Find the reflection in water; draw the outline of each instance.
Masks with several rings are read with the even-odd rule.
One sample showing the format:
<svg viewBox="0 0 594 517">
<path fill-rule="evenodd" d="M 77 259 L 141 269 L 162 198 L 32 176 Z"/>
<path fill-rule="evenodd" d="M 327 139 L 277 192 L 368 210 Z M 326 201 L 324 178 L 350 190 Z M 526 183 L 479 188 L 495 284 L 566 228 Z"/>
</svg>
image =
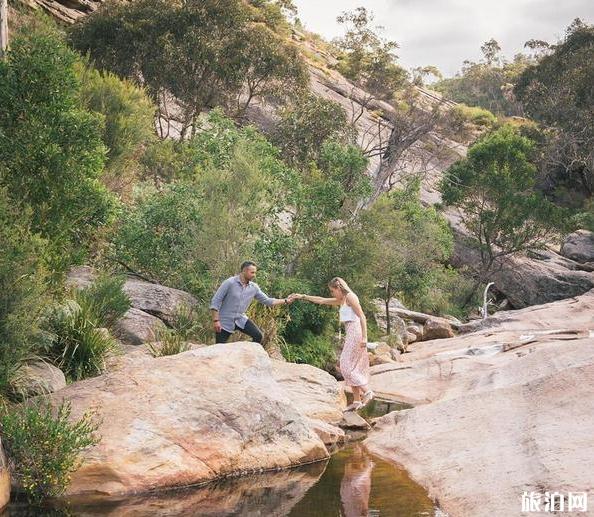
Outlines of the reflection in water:
<svg viewBox="0 0 594 517">
<path fill-rule="evenodd" d="M 369 508 L 369 498 L 371 490 L 371 474 L 374 464 L 362 445 L 356 443 L 352 448 L 352 453 L 346 462 L 340 488 L 340 494 L 342 510 L 345 517 L 367 517 Z"/>
<path fill-rule="evenodd" d="M 346 517 L 376 516 L 397 517 L 431 516 L 436 515 L 434 506 L 424 490 L 410 479 L 406 472 L 369 453 L 361 443 L 354 443 L 337 452 L 329 460 L 285 471 L 228 479 L 202 487 L 174 490 L 156 493 L 149 496 L 93 501 L 70 500 L 68 508 L 56 506 L 51 508 L 35 509 L 22 504 L 12 503 L 1 517 L 49 516 L 62 517 L 116 516 L 120 517 L 205 516 L 230 517 L 234 516 L 311 517 L 341 516 Z"/>
</svg>

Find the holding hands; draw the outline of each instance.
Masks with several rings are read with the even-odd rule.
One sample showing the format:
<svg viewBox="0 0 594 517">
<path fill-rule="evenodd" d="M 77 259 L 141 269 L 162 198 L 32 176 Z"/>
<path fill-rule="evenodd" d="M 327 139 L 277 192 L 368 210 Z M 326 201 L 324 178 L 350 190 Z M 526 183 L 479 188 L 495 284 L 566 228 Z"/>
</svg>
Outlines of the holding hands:
<svg viewBox="0 0 594 517">
<path fill-rule="evenodd" d="M 296 300 L 301 300 L 305 297 L 304 296 L 303 294 L 293 293 L 289 295 L 288 298 L 289 303 L 291 303 L 295 301 Z"/>
</svg>

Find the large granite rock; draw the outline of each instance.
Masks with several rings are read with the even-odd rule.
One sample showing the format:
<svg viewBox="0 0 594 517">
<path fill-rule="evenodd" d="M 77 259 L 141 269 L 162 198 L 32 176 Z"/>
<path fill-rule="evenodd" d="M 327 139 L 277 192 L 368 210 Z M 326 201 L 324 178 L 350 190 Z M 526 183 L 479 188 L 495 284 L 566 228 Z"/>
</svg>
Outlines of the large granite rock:
<svg viewBox="0 0 594 517">
<path fill-rule="evenodd" d="M 130 278 L 124 284 L 124 291 L 130 299 L 132 307 L 153 315 L 166 322 L 172 323 L 177 310 L 184 306 L 189 307 L 193 307 L 197 305 L 197 300 L 187 292 L 157 284 L 152 283 L 141 280 Z"/>
<path fill-rule="evenodd" d="M 562 255 L 572 260 L 582 263 L 594 263 L 594 232 L 586 230 L 579 230 L 568 235 L 563 242 L 560 252 Z"/>
<path fill-rule="evenodd" d="M 13 384 L 15 391 L 20 395 L 26 398 L 52 393 L 66 387 L 66 379 L 64 373 L 58 368 L 44 361 L 36 361 L 24 365 L 18 370 L 16 378 Z"/>
<path fill-rule="evenodd" d="M 271 469 L 283 468 L 328 458 L 328 452 L 321 440 L 308 424 L 308 418 L 295 407 L 286 387 L 275 379 L 272 361 L 259 344 L 242 342 L 199 348 L 174 356 L 153 358 L 139 351 L 128 355 L 111 371 L 101 376 L 72 384 L 51 398 L 56 404 L 65 399 L 72 402 L 72 417 L 77 418 L 92 407 L 97 410 L 102 441 L 85 452 L 83 465 L 73 474 L 67 495 L 111 496 L 145 492 L 153 489 L 197 484 L 226 476 Z M 329 403 L 322 402 L 320 406 L 328 408 Z"/>
<path fill-rule="evenodd" d="M 537 253 L 531 253 L 530 256 L 522 255 L 501 259 L 497 264 L 497 269 L 489 279 L 495 283 L 495 288 L 507 298 L 513 307 L 517 309 L 581 295 L 594 287 L 594 273 L 588 268 L 584 269 L 579 263 L 567 259 L 550 250 L 544 250 Z M 446 215 L 454 229 L 455 242 L 454 253 L 451 261 L 454 266 L 459 268 L 469 266 L 475 267 L 480 261 L 479 252 L 469 244 L 468 239 L 459 228 L 459 217 L 452 211 L 448 211 Z"/>
<path fill-rule="evenodd" d="M 399 364 L 372 368 L 372 388 L 381 395 L 415 403 L 417 407 L 380 418 L 365 443 L 373 452 L 404 466 L 451 517 L 466 516 L 521 515 L 521 493 L 550 491 L 569 492 L 591 492 L 594 487 L 594 470 L 590 461 L 594 456 L 594 332 L 594 289 L 582 296 L 516 311 L 499 313 L 477 331 L 448 339 L 414 344 Z"/>
<path fill-rule="evenodd" d="M 163 330 L 167 327 L 160 319 L 139 309 L 132 307 L 115 323 L 115 336 L 125 344 L 136 346 L 155 341 L 159 330 Z"/>
<path fill-rule="evenodd" d="M 10 499 L 11 483 L 8 465 L 7 460 L 2 447 L 1 438 L 0 439 L 0 510 L 5 507 L 8 503 Z"/>
<path fill-rule="evenodd" d="M 123 289 L 130 299 L 131 307 L 138 310 L 126 314 L 118 326 L 126 336 L 137 344 L 139 340 L 145 339 L 151 328 L 159 324 L 153 319 L 147 318 L 145 314 L 151 315 L 162 320 L 167 323 L 172 323 L 177 311 L 184 306 L 195 307 L 198 301 L 190 294 L 181 290 L 131 277 L 126 280 Z M 97 270 L 89 266 L 77 266 L 71 268 L 67 276 L 66 283 L 80 289 L 90 286 L 95 281 L 99 274 Z M 143 330 L 145 324 L 148 328 Z"/>
</svg>

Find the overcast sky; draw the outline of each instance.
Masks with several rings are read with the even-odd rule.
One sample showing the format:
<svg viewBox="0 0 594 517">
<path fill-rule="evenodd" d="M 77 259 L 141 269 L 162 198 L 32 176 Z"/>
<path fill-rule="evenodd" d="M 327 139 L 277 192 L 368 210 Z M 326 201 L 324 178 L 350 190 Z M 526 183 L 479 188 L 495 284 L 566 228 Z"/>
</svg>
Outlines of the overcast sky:
<svg viewBox="0 0 594 517">
<path fill-rule="evenodd" d="M 464 59 L 477 60 L 481 57 L 480 47 L 483 42 L 493 38 L 497 40 L 508 58 L 521 51 L 525 42 L 532 38 L 553 42 L 563 35 L 565 29 L 576 16 L 589 23 L 594 23 L 594 0 L 377 0 L 294 0 L 299 12 L 298 16 L 308 29 L 330 39 L 342 34 L 342 29 L 336 22 L 336 16 L 343 11 L 363 6 L 375 13 L 375 24 L 385 26 L 384 35 L 400 45 L 398 52 L 401 64 L 408 68 L 435 64 L 447 76 L 454 75 L 460 68 Z"/>
</svg>

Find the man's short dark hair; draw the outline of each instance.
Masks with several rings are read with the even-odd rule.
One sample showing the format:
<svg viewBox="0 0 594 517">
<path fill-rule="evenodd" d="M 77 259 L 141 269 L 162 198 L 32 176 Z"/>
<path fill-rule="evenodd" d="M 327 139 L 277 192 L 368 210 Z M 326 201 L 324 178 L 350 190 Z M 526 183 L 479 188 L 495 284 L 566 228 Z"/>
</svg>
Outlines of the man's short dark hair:
<svg viewBox="0 0 594 517">
<path fill-rule="evenodd" d="M 240 271 L 242 271 L 248 267 L 253 266 L 257 267 L 257 265 L 252 261 L 245 261 L 241 264 Z"/>
</svg>

